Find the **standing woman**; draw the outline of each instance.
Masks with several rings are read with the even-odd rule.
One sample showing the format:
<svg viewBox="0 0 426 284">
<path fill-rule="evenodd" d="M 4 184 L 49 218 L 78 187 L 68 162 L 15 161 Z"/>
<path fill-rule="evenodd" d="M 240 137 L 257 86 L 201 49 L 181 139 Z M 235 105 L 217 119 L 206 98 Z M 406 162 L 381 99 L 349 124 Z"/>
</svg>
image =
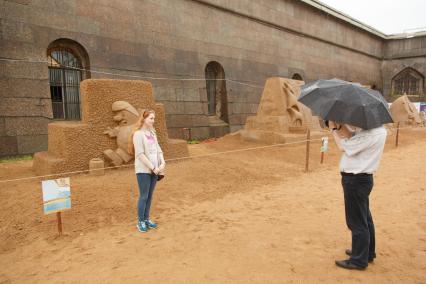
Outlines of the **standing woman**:
<svg viewBox="0 0 426 284">
<path fill-rule="evenodd" d="M 138 220 L 137 227 L 140 232 L 146 232 L 150 228 L 157 228 L 157 224 L 149 218 L 153 193 L 158 179 L 158 174 L 164 170 L 165 164 L 163 153 L 158 142 L 154 127 L 155 115 L 155 111 L 147 109 L 149 110 L 144 110 L 139 119 L 132 134 L 129 139 L 129 152 L 135 155 L 135 170 L 140 193 L 138 203 Z"/>
</svg>

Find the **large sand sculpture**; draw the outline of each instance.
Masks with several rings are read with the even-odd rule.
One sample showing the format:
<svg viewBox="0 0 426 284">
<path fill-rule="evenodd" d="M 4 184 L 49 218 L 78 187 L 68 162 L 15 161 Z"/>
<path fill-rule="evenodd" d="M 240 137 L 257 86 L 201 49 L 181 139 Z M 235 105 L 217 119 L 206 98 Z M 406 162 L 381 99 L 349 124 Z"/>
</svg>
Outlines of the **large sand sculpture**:
<svg viewBox="0 0 426 284">
<path fill-rule="evenodd" d="M 33 168 L 38 174 L 57 173 L 88 169 L 90 159 L 100 158 L 106 161 L 106 165 L 119 165 L 133 161 L 133 157 L 127 153 L 127 138 L 142 109 L 149 108 L 154 109 L 156 113 L 156 119 L 155 126 L 160 145 L 165 153 L 165 159 L 188 156 L 188 151 L 186 141 L 169 139 L 165 121 L 164 105 L 155 103 L 152 93 L 152 87 L 149 82 L 128 80 L 90 79 L 81 82 L 81 121 L 69 121 L 53 122 L 48 125 L 48 151 L 35 153 L 34 157 Z"/>
<path fill-rule="evenodd" d="M 392 103 L 390 107 L 390 111 L 394 122 L 399 122 L 405 125 L 413 125 L 413 126 L 422 124 L 422 120 L 416 108 L 413 103 L 411 103 L 407 96 L 408 95 L 403 95 Z"/>
<path fill-rule="evenodd" d="M 305 83 L 302 81 L 276 77 L 272 77 L 266 81 L 256 116 L 251 116 L 247 118 L 245 127 L 240 133 L 243 138 L 247 140 L 258 140 L 273 143 L 283 143 L 293 137 L 306 133 L 307 129 L 314 130 L 321 130 L 318 117 L 312 115 L 311 110 L 296 100 L 300 94 L 300 87 Z"/>
</svg>

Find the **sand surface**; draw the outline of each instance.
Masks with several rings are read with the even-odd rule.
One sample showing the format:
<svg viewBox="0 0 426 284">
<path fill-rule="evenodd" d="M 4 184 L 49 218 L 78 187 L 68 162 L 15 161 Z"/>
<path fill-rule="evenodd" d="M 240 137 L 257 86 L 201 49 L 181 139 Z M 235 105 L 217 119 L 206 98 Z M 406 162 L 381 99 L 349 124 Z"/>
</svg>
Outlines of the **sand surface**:
<svg viewBox="0 0 426 284">
<path fill-rule="evenodd" d="M 394 147 L 395 134 L 389 136 L 381 166 L 375 177 L 375 186 L 370 198 L 371 209 L 376 226 L 377 259 L 366 271 L 348 271 L 335 267 L 334 259 L 345 259 L 344 250 L 350 246 L 350 235 L 345 224 L 342 192 L 338 170 L 339 153 L 332 143 L 323 165 L 319 164 L 319 142 L 312 143 L 310 159 L 310 173 L 304 173 L 305 151 L 304 145 L 284 146 L 208 156 L 168 163 L 166 178 L 157 185 L 151 215 L 160 227 L 145 234 L 136 231 L 136 204 L 138 196 L 135 176 L 131 168 L 108 171 L 104 176 L 95 177 L 85 174 L 71 177 L 72 210 L 63 213 L 64 236 L 57 238 L 56 215 L 43 215 L 40 180 L 0 183 L 0 283 L 320 283 L 426 283 L 426 129 L 402 130 L 399 148 Z M 190 145 L 191 155 L 195 156 L 264 145 L 239 141 L 236 137 L 227 137 L 207 144 Z M 31 169 L 31 161 L 0 164 L 0 180 L 34 175 Z"/>
</svg>

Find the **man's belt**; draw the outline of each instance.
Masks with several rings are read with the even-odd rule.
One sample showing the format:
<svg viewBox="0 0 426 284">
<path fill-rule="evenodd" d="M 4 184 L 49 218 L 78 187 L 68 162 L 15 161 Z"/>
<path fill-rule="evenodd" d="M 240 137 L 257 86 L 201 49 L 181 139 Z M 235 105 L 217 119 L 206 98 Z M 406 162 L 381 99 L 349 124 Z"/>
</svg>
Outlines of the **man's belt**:
<svg viewBox="0 0 426 284">
<path fill-rule="evenodd" d="M 369 176 L 373 174 L 367 173 L 360 173 L 356 174 L 352 173 L 341 172 L 341 175 L 344 176 Z"/>
</svg>

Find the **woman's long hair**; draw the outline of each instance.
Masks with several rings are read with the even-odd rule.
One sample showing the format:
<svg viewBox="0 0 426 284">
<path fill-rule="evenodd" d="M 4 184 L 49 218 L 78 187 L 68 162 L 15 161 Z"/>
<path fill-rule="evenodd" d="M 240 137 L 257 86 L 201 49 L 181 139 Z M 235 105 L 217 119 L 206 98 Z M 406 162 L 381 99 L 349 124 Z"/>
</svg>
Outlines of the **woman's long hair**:
<svg viewBox="0 0 426 284">
<path fill-rule="evenodd" d="M 134 155 L 135 151 L 134 150 L 133 137 L 135 132 L 142 128 L 142 127 L 144 124 L 144 120 L 151 114 L 155 114 L 155 111 L 151 109 L 145 109 L 143 111 L 135 125 L 135 126 L 132 132 L 129 136 L 128 141 L 128 153 Z"/>
</svg>

